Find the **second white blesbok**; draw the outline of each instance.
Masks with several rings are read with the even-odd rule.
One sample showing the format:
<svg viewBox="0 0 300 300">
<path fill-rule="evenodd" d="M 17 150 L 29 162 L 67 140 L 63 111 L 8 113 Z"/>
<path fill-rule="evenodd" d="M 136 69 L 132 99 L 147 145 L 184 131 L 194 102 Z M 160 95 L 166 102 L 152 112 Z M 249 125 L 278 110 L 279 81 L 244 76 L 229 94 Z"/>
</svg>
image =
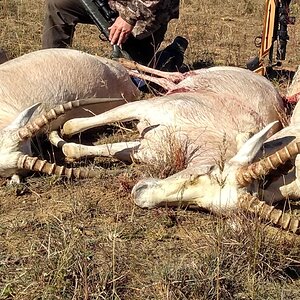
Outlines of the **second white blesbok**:
<svg viewBox="0 0 300 300">
<path fill-rule="evenodd" d="M 176 144 L 184 150 L 187 161 L 185 169 L 165 179 L 157 179 L 153 178 L 143 179 L 134 186 L 132 193 L 135 203 L 142 207 L 152 207 L 164 205 L 176 206 L 181 205 L 195 205 L 217 213 L 235 208 L 241 204 L 251 209 L 261 208 L 271 221 L 294 231 L 298 231 L 299 221 L 291 217 L 287 218 L 273 208 L 268 206 L 253 196 L 254 192 L 252 182 L 263 177 L 299 153 L 298 144 L 293 144 L 258 162 L 252 163 L 263 143 L 271 133 L 277 131 L 283 106 L 282 99 L 274 87 L 267 79 L 244 69 L 229 67 L 218 67 L 207 70 L 198 71 L 195 77 L 197 84 L 192 81 L 181 88 L 187 90 L 191 87 L 191 92 L 174 92 L 162 97 L 126 104 L 94 117 L 70 120 L 63 125 L 63 132 L 68 136 L 93 127 L 118 122 L 133 120 L 139 120 L 137 127 L 141 136 L 140 140 L 135 141 L 93 146 L 77 145 L 73 143 L 66 143 L 57 136 L 56 143 L 60 142 L 66 156 L 76 158 L 87 155 L 112 156 L 125 161 L 137 160 L 146 163 L 162 157 L 167 158 L 170 140 L 177 140 Z"/>
</svg>

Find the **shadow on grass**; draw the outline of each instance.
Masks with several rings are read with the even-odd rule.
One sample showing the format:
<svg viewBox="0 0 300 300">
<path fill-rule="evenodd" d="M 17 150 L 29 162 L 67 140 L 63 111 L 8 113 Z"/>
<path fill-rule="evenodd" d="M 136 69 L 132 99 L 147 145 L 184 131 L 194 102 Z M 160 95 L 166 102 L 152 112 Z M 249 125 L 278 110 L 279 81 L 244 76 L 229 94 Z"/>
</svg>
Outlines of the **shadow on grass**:
<svg viewBox="0 0 300 300">
<path fill-rule="evenodd" d="M 286 69 L 280 69 L 268 68 L 267 71 L 266 78 L 268 78 L 270 80 L 275 80 L 279 82 L 291 82 L 295 74 L 295 71 Z"/>
</svg>

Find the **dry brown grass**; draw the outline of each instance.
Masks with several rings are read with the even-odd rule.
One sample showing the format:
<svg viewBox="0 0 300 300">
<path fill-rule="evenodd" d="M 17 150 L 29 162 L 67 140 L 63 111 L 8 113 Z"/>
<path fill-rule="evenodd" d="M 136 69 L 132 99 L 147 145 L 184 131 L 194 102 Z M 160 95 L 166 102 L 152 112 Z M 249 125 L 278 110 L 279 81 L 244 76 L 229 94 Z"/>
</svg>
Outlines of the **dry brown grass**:
<svg viewBox="0 0 300 300">
<path fill-rule="evenodd" d="M 230 221 L 198 211 L 165 209 L 143 210 L 134 206 L 129 195 L 132 184 L 142 175 L 139 168 L 105 160 L 100 160 L 93 163 L 104 167 L 98 178 L 90 181 L 65 182 L 54 177 L 32 176 L 26 183 L 19 186 L 7 187 L 3 180 L 0 192 L 0 299 L 190 299 L 300 299 L 300 246 L 299 238 L 262 224 L 255 217 L 234 215 L 236 226 Z M 264 1 L 259 0 L 234 2 L 230 0 L 220 1 L 182 0 L 181 20 L 172 22 L 165 43 L 169 43 L 177 35 L 184 35 L 191 42 L 184 61 L 191 67 L 202 65 L 229 65 L 244 66 L 249 57 L 258 53 L 252 41 L 261 31 Z M 11 58 L 40 48 L 44 1 L 38 0 L 0 0 L 1 42 L 0 46 L 7 49 Z M 110 46 L 98 40 L 98 31 L 91 26 L 79 25 L 73 47 L 104 56 L 109 56 Z M 296 68 L 300 57 L 299 36 L 300 22 L 289 30 L 290 38 L 287 57 L 284 67 Z M 187 147 L 174 145 L 178 150 L 177 155 L 170 159 L 179 168 L 184 167 L 183 154 Z M 164 176 L 177 170 L 160 168 L 149 172 Z M 297 17 L 299 11 L 299 1 L 293 1 L 292 10 Z M 286 79 L 279 79 L 276 84 L 285 87 Z"/>
</svg>

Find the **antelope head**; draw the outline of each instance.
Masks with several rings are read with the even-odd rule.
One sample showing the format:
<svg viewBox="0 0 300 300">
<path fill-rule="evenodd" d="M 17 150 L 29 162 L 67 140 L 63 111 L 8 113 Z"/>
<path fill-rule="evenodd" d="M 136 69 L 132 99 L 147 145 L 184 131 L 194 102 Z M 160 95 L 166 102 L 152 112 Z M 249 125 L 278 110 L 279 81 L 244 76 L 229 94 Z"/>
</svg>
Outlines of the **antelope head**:
<svg viewBox="0 0 300 300">
<path fill-rule="evenodd" d="M 9 125 L 0 131 L 0 176 L 5 177 L 12 177 L 12 182 L 20 183 L 19 175 L 23 173 L 27 170 L 37 171 L 51 175 L 65 176 L 68 178 L 83 178 L 95 176 L 94 172 L 88 172 L 85 170 L 74 168 L 67 168 L 48 163 L 48 162 L 32 156 L 30 144 L 30 139 L 43 129 L 47 125 L 58 118 L 61 115 L 74 108 L 85 105 L 85 100 L 76 100 L 61 105 L 37 117 L 32 122 L 30 120 L 33 114 L 40 105 L 39 103 L 32 106 L 26 109 L 18 115 L 18 117 Z"/>
<path fill-rule="evenodd" d="M 163 180 L 148 180 L 139 182 L 133 189 L 133 195 L 137 204 L 143 207 L 151 207 L 161 205 L 160 199 L 164 204 L 177 205 L 180 203 L 197 205 L 215 211 L 219 209 L 229 208 L 235 205 L 238 194 L 246 189 L 245 179 L 240 170 L 250 164 L 266 139 L 269 132 L 277 122 L 273 122 L 245 142 L 236 155 L 228 161 L 220 165 L 216 165 L 210 166 L 207 172 L 203 172 L 202 166 L 194 166 Z"/>
<path fill-rule="evenodd" d="M 36 110 L 40 105 L 40 103 L 37 103 L 21 112 L 13 122 L 4 128 L 0 132 L 0 176 L 5 177 L 10 177 L 17 173 L 18 169 L 18 160 L 21 154 L 26 154 L 31 155 L 31 148 L 29 139 L 22 139 L 19 135 L 19 130 L 25 126 L 29 121 Z"/>
</svg>

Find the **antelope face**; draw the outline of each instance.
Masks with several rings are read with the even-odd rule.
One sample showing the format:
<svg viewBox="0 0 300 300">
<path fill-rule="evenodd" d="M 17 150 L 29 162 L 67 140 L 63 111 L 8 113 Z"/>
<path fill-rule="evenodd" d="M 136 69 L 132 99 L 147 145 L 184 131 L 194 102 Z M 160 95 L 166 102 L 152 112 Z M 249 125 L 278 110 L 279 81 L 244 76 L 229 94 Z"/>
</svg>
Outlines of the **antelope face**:
<svg viewBox="0 0 300 300">
<path fill-rule="evenodd" d="M 15 174 L 16 174 L 17 170 L 17 162 L 19 157 L 22 152 L 22 149 L 30 147 L 29 142 L 25 143 L 20 142 L 16 133 L 16 131 L 8 130 L 3 130 L 0 134 L 0 177 L 10 177 Z"/>
<path fill-rule="evenodd" d="M 0 176 L 5 177 L 10 177 L 15 174 L 16 174 L 18 170 L 17 166 L 17 162 L 21 154 L 27 154 L 31 155 L 31 151 L 30 140 L 21 140 L 18 134 L 18 130 L 23 126 L 29 121 L 33 114 L 40 104 L 36 104 L 22 111 L 13 122 L 4 128 L 0 132 Z"/>
<path fill-rule="evenodd" d="M 148 179 L 140 181 L 133 189 L 132 193 L 135 203 L 140 206 L 149 208 L 157 206 L 167 205 L 172 206 L 185 205 L 183 206 L 194 205 L 214 211 L 218 211 L 235 207 L 237 203 L 240 194 L 246 192 L 246 187 L 249 183 L 244 184 L 240 178 L 241 168 L 249 165 L 252 161 L 266 139 L 269 132 L 277 122 L 273 122 L 249 139 L 241 148 L 236 155 L 227 162 L 224 162 L 223 166 L 212 166 L 210 170 L 206 173 L 199 173 L 201 166 L 192 167 L 176 174 L 166 179 L 161 180 L 155 179 Z M 191 174 L 188 177 L 188 171 Z"/>
<path fill-rule="evenodd" d="M 199 175 L 193 175 L 181 177 L 177 173 L 176 175 L 163 180 L 155 179 L 146 179 L 141 181 L 136 184 L 132 192 L 135 203 L 139 206 L 145 208 L 150 208 L 158 206 L 198 206 L 215 212 L 219 210 L 229 209 L 235 207 L 240 193 L 246 189 L 240 187 L 235 176 L 239 166 L 229 164 L 224 166 L 221 170 L 218 166 L 214 166 L 208 173 Z"/>
</svg>

